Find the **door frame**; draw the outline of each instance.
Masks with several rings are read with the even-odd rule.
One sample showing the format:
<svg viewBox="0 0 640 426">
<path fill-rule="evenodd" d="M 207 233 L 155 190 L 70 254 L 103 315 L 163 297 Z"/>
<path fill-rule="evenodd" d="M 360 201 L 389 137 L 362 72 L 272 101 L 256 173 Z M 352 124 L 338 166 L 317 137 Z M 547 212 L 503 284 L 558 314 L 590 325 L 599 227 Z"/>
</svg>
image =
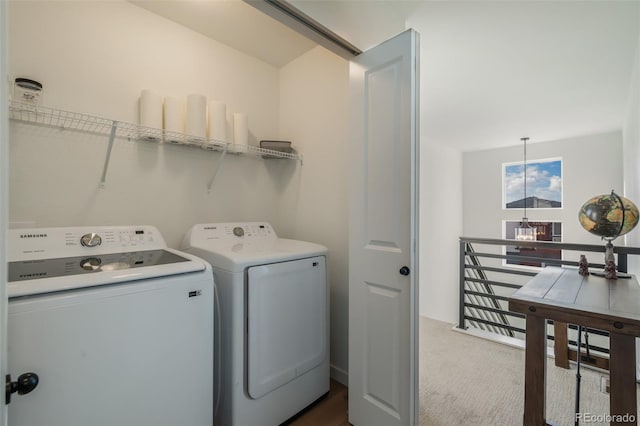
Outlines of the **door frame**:
<svg viewBox="0 0 640 426">
<path fill-rule="evenodd" d="M 411 28 L 404 31 L 412 33 L 412 53 L 410 65 L 415 77 L 411 80 L 410 101 L 415 113 L 411 115 L 411 145 L 410 149 L 411 163 L 411 191 L 412 195 L 410 208 L 412 213 L 411 230 L 411 276 L 410 303 L 410 381 L 410 415 L 411 425 L 419 425 L 419 313 L 419 299 L 420 275 L 419 266 L 420 262 L 419 251 L 419 242 L 420 230 L 419 226 L 420 210 L 420 193 L 419 189 L 420 179 L 420 145 L 421 141 L 420 126 L 420 34 Z"/>
<path fill-rule="evenodd" d="M 3 31 L 0 35 L 0 242 L 1 246 L 0 251 L 0 374 L 3 379 L 8 372 L 7 351 L 7 320 L 8 316 L 7 283 L 7 248 L 8 208 L 8 169 L 9 163 L 8 159 L 9 149 L 8 127 L 9 123 L 8 116 L 8 96 L 9 92 L 8 77 L 8 2 L 0 0 L 0 27 Z M 3 401 L 0 405 L 0 426 L 7 426 L 7 407 Z"/>
<path fill-rule="evenodd" d="M 420 273 L 419 269 L 420 259 L 419 253 L 420 229 L 419 221 L 420 215 L 420 146 L 421 140 L 420 123 L 420 35 L 414 29 L 407 29 L 415 33 L 412 39 L 414 54 L 411 59 L 411 66 L 416 76 L 412 81 L 411 102 L 415 109 L 411 125 L 411 138 L 413 142 L 411 148 L 412 186 L 411 190 L 413 195 L 411 209 L 413 213 L 413 220 L 411 224 L 412 252 L 411 264 L 414 271 L 411 292 L 411 309 L 410 334 L 411 338 L 410 359 L 412 371 L 410 386 L 410 396 L 411 394 L 410 409 L 414 424 L 419 426 L 419 367 L 420 363 L 419 352 L 419 303 Z"/>
</svg>

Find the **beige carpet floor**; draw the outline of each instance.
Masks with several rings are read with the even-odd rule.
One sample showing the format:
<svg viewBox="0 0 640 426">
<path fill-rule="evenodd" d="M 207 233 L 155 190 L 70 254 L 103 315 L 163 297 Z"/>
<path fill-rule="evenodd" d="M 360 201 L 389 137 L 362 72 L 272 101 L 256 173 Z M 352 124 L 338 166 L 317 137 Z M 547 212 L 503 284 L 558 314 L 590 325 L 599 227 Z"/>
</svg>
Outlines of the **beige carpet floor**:
<svg viewBox="0 0 640 426">
<path fill-rule="evenodd" d="M 456 426 L 461 425 L 486 426 L 501 426 L 522 425 L 524 385 L 524 350 L 518 349 L 451 330 L 454 325 L 421 317 L 420 324 L 420 426 Z M 569 370 L 555 367 L 553 359 L 547 358 L 547 420 L 561 426 L 574 425 L 575 381 L 575 365 Z M 600 377 L 605 374 L 582 367 L 581 411 L 599 416 L 609 414 L 609 395 L 600 391 Z M 605 421 L 592 423 L 588 425 L 606 425 Z"/>
</svg>

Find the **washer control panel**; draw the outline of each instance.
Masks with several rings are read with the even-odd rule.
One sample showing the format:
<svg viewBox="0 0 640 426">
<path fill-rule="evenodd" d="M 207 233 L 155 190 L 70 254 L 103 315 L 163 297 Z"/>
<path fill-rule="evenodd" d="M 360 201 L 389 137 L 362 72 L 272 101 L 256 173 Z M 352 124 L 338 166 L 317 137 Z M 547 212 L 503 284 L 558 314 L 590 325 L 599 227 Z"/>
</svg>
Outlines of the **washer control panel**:
<svg viewBox="0 0 640 426">
<path fill-rule="evenodd" d="M 38 228 L 9 230 L 9 261 L 55 258 L 79 256 L 87 254 L 100 254 L 165 249 L 166 245 L 158 230 L 152 226 L 105 226 L 101 227 Z"/>
<path fill-rule="evenodd" d="M 149 246 L 149 250 L 154 249 L 154 231 L 143 227 L 137 228 L 120 228 L 96 230 L 98 232 L 89 232 L 78 237 L 78 233 L 71 231 L 65 233 L 65 246 L 72 247 L 79 245 L 91 249 L 99 246 L 112 247 L 116 251 L 121 251 L 120 248 L 135 247 L 140 250 L 146 250 L 145 246 Z"/>
</svg>

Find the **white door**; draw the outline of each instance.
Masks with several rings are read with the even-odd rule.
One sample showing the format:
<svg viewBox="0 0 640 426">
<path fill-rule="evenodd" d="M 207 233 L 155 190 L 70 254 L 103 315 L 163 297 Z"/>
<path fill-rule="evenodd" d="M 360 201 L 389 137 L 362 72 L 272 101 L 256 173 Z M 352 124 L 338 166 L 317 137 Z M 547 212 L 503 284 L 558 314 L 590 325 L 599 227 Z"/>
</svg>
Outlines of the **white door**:
<svg viewBox="0 0 640 426">
<path fill-rule="evenodd" d="M 417 239 L 418 127 L 418 33 L 410 30 L 352 59 L 350 74 L 351 102 L 349 257 L 349 422 L 356 426 L 388 425 L 417 425 L 418 340 L 417 335 Z"/>
<path fill-rule="evenodd" d="M 7 250 L 6 236 L 8 220 L 8 146 L 8 118 L 7 105 L 8 91 L 7 76 L 8 72 L 7 63 L 7 41 L 8 31 L 7 6 L 8 2 L 0 1 L 0 110 L 0 245 L 0 291 L 0 377 L 4 380 L 7 370 L 7 275 L 7 260 L 6 256 Z M 4 391 L 0 406 L 0 426 L 7 426 L 7 410 L 4 401 Z"/>
</svg>

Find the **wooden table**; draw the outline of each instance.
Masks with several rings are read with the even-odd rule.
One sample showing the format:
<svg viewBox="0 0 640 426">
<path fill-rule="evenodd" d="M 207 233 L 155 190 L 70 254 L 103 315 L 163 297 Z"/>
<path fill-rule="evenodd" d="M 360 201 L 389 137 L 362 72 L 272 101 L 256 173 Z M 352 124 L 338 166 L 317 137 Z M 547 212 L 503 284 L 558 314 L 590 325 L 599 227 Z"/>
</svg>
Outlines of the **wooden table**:
<svg viewBox="0 0 640 426">
<path fill-rule="evenodd" d="M 635 277 L 627 279 L 610 280 L 592 275 L 582 278 L 575 269 L 547 267 L 512 295 L 509 299 L 509 310 L 526 314 L 525 393 L 524 426 L 539 426 L 547 424 L 545 413 L 546 326 L 547 319 L 605 330 L 610 333 L 610 403 L 611 425 L 637 425 L 635 365 L 636 361 L 635 337 L 640 336 L 640 287 Z M 626 414 L 625 422 L 618 421 Z M 633 423 L 627 420 L 633 415 Z M 605 413 L 590 413 L 594 415 L 602 415 Z"/>
</svg>

